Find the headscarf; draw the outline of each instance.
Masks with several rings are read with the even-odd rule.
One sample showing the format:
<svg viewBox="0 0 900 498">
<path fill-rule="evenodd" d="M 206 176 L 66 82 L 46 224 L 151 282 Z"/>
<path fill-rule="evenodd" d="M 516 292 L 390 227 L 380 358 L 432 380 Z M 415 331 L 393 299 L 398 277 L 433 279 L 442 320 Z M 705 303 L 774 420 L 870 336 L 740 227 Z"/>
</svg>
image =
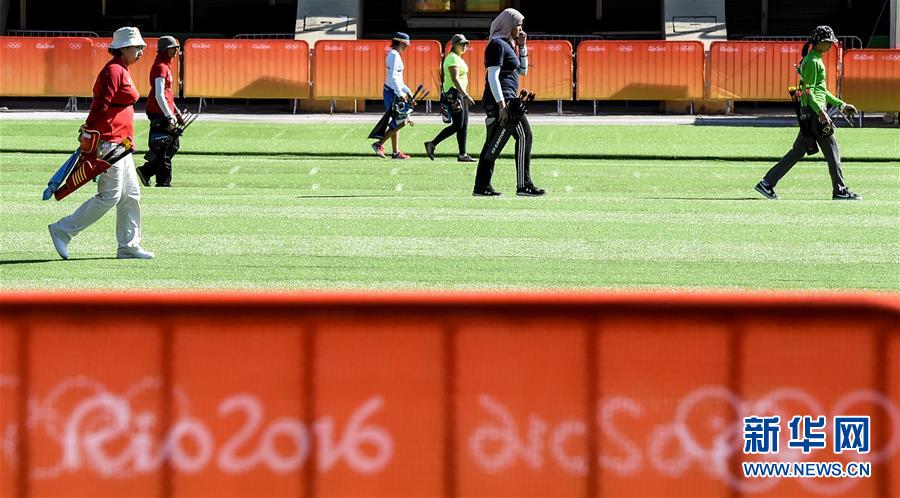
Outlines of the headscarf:
<svg viewBox="0 0 900 498">
<path fill-rule="evenodd" d="M 491 23 L 489 39 L 500 38 L 507 39 L 515 43 L 515 40 L 511 40 L 513 27 L 524 21 L 524 15 L 515 9 L 511 8 L 507 8 L 500 13 Z"/>
</svg>

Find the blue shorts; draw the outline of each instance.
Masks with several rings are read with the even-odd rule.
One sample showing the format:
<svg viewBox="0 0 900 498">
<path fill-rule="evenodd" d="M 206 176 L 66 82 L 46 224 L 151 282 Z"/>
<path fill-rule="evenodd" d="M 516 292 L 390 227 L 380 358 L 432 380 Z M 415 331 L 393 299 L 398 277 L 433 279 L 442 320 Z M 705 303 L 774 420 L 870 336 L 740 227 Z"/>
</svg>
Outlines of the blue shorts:
<svg viewBox="0 0 900 498">
<path fill-rule="evenodd" d="M 385 86 L 383 89 L 383 95 L 385 110 L 386 112 L 392 110 L 394 103 L 400 98 L 389 87 Z M 392 116 L 389 122 L 390 129 L 396 129 L 398 125 L 395 118 Z"/>
</svg>

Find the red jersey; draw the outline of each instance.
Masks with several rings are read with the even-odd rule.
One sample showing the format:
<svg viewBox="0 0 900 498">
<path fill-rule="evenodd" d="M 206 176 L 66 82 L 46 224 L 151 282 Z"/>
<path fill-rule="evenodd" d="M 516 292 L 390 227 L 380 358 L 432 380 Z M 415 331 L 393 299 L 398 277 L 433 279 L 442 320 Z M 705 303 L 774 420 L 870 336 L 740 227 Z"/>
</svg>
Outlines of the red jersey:
<svg viewBox="0 0 900 498">
<path fill-rule="evenodd" d="M 134 142 L 133 106 L 141 96 L 133 83 L 130 72 L 122 59 L 114 56 L 104 67 L 99 74 L 93 88 L 93 98 L 89 115 L 86 120 L 87 128 L 99 131 L 101 135 L 99 139 L 109 142 L 120 143 L 126 138 Z"/>
<path fill-rule="evenodd" d="M 146 113 L 149 115 L 153 114 L 164 115 L 165 113 L 161 108 L 157 100 L 155 82 L 157 78 L 164 78 L 164 99 L 173 114 L 175 111 L 174 96 L 172 91 L 173 77 L 170 65 L 171 59 L 163 59 L 160 53 L 157 57 L 150 71 L 150 92 L 148 98 L 146 109 Z"/>
</svg>

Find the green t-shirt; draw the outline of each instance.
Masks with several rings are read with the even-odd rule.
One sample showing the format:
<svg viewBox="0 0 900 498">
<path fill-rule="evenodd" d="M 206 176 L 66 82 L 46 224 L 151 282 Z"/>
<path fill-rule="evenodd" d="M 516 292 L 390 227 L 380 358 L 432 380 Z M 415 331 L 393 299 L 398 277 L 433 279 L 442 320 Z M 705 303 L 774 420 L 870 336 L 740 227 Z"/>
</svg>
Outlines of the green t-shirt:
<svg viewBox="0 0 900 498">
<path fill-rule="evenodd" d="M 457 78 L 462 86 L 463 90 L 467 92 L 468 82 L 468 68 L 466 63 L 461 56 L 456 53 L 451 51 L 445 58 L 442 65 L 443 75 L 443 84 L 442 91 L 446 92 L 450 89 L 455 87 L 449 68 L 455 66 L 457 67 Z"/>
<path fill-rule="evenodd" d="M 817 113 L 826 109 L 826 102 L 834 106 L 841 106 L 843 102 L 828 91 L 826 83 L 826 68 L 821 54 L 815 50 L 811 50 L 803 59 L 800 66 L 801 79 L 804 87 L 809 93 L 805 90 L 801 95 L 801 105 L 810 107 Z"/>
</svg>

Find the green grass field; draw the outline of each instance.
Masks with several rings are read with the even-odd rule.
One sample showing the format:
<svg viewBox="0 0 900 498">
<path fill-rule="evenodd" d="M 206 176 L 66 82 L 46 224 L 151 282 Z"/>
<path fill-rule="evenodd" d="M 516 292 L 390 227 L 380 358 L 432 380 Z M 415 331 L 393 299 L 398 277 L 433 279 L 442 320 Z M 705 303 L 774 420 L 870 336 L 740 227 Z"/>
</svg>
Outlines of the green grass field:
<svg viewBox="0 0 900 498">
<path fill-rule="evenodd" d="M 0 289 L 324 289 L 609 289 L 900 290 L 900 133 L 895 129 L 840 129 L 839 136 L 847 182 L 866 199 L 857 203 L 832 201 L 826 165 L 820 157 L 802 162 L 779 184 L 780 201 L 764 200 L 751 189 L 770 165 L 791 146 L 793 129 L 705 126 L 534 126 L 534 183 L 549 190 L 545 198 L 516 198 L 514 165 L 509 157 L 498 161 L 493 185 L 506 194 L 500 198 L 472 198 L 474 165 L 456 163 L 454 138 L 440 145 L 438 161 L 425 159 L 421 144 L 440 128 L 423 125 L 403 131 L 403 148 L 416 156 L 407 162 L 378 159 L 371 154 L 365 135 L 371 125 L 300 125 L 203 122 L 202 118 L 189 131 L 175 160 L 174 189 L 144 188 L 142 194 L 144 247 L 157 253 L 153 261 L 117 260 L 113 211 L 70 243 L 71 261 L 58 260 L 45 226 L 70 213 L 96 189 L 90 184 L 61 202 L 39 200 L 48 178 L 75 147 L 76 121 L 0 121 Z M 473 117 L 468 151 L 476 156 L 483 140 L 483 126 Z M 138 118 L 138 136 L 143 147 L 146 137 L 146 122 Z"/>
</svg>

